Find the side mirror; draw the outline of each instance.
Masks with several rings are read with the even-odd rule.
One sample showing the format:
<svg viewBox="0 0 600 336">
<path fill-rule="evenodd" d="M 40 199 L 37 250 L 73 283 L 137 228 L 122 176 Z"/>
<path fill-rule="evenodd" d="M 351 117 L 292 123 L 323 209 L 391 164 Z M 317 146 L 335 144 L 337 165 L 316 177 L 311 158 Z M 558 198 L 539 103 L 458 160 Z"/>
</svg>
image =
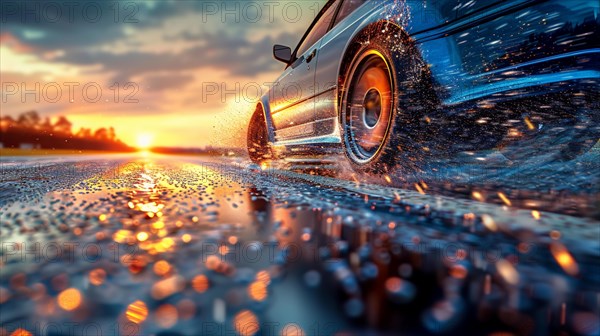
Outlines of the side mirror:
<svg viewBox="0 0 600 336">
<path fill-rule="evenodd" d="M 280 45 L 275 45 L 273 48 L 273 54 L 275 59 L 284 63 L 288 64 L 291 62 L 292 54 L 291 48 L 286 46 Z"/>
</svg>

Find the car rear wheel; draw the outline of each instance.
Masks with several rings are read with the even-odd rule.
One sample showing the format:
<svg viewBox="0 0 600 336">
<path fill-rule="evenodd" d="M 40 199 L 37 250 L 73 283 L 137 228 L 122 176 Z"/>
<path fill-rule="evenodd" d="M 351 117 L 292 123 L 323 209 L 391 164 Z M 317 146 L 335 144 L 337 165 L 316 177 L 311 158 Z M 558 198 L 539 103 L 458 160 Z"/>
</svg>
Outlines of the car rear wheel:
<svg viewBox="0 0 600 336">
<path fill-rule="evenodd" d="M 266 160 L 272 159 L 272 151 L 268 136 L 268 130 L 266 125 L 263 111 L 258 107 L 253 114 L 250 121 L 247 137 L 247 145 L 249 156 L 253 163 L 260 164 Z"/>
<path fill-rule="evenodd" d="M 344 88 L 341 95 L 340 120 L 342 139 L 345 155 L 355 171 L 367 173 L 384 173 L 400 162 L 407 167 L 415 162 L 414 158 L 416 143 L 413 136 L 417 134 L 413 129 L 417 123 L 417 114 L 413 112 L 425 106 L 415 98 L 419 95 L 418 84 L 423 75 L 423 66 L 419 58 L 412 53 L 414 49 L 409 42 L 404 43 L 392 38 L 381 37 L 372 39 L 356 52 L 346 74 Z"/>
</svg>

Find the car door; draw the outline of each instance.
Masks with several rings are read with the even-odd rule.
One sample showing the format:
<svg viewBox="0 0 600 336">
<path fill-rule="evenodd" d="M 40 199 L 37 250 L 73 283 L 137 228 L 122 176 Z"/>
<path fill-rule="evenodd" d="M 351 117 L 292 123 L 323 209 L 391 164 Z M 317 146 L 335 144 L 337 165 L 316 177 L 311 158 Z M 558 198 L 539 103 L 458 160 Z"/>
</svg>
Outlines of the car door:
<svg viewBox="0 0 600 336">
<path fill-rule="evenodd" d="M 332 143 L 340 142 L 337 107 L 338 67 L 340 62 L 344 56 L 345 48 L 348 42 L 351 38 L 357 24 L 373 9 L 381 6 L 381 2 L 368 0 L 344 0 L 341 4 L 331 29 L 321 40 L 319 47 L 317 71 L 315 77 L 315 86 L 317 90 L 315 115 L 316 123 L 315 136 L 320 137 L 320 142 L 325 143 Z M 369 6 L 364 10 L 359 12 L 357 9 L 363 6 Z"/>
<path fill-rule="evenodd" d="M 327 3 L 323 8 L 299 44 L 294 53 L 293 62 L 289 65 L 270 91 L 269 100 L 275 135 L 276 142 L 307 137 L 315 134 L 315 95 L 317 91 L 315 87 L 315 75 L 318 52 L 318 46 L 322 37 L 327 33 L 335 16 L 340 0 L 335 0 Z"/>
</svg>

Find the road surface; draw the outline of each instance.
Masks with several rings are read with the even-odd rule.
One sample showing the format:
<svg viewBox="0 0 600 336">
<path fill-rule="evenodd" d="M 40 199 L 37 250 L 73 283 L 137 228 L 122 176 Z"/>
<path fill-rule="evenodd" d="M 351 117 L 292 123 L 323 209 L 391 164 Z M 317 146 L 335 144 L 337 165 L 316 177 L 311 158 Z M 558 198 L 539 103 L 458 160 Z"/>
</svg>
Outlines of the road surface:
<svg viewBox="0 0 600 336">
<path fill-rule="evenodd" d="M 515 334 L 542 335 L 551 334 L 598 335 L 600 331 L 600 224 L 598 216 L 597 152 L 570 164 L 547 164 L 537 170 L 510 166 L 497 157 L 476 155 L 457 166 L 447 161 L 434 162 L 425 173 L 364 178 L 340 168 L 334 172 L 289 160 L 285 164 L 259 167 L 244 159 L 145 155 L 2 158 L 0 186 L 0 229 L 2 243 L 0 277 L 0 336 L 18 331 L 51 335 L 330 335 Z"/>
</svg>

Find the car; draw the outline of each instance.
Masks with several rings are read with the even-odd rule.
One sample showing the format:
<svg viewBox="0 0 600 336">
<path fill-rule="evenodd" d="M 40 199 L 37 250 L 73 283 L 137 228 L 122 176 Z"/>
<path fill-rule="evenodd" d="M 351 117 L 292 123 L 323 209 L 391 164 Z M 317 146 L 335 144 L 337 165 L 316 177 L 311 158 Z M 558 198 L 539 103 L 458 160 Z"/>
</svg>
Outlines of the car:
<svg viewBox="0 0 600 336">
<path fill-rule="evenodd" d="M 459 150 L 499 149 L 508 159 L 518 162 L 539 158 L 570 160 L 592 148 L 598 141 L 599 128 L 600 30 L 599 2 L 595 0 L 331 0 L 326 3 L 294 50 L 286 46 L 274 45 L 273 56 L 285 64 L 285 70 L 266 94 L 259 101 L 250 119 L 247 138 L 249 157 L 257 163 L 290 155 L 344 152 L 353 169 L 359 172 L 382 173 L 397 165 L 409 165 L 432 153 Z"/>
</svg>

